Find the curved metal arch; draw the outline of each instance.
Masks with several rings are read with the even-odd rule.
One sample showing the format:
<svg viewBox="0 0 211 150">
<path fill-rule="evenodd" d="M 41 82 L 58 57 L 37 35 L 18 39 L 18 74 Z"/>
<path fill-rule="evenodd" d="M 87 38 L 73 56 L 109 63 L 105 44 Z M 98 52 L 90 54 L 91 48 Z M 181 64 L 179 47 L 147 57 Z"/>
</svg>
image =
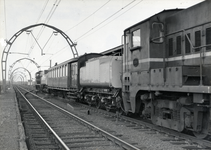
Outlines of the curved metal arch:
<svg viewBox="0 0 211 150">
<path fill-rule="evenodd" d="M 27 77 L 26 74 L 22 73 L 24 72 L 18 71 L 16 72 L 14 72 L 12 76 L 10 78 L 10 83 L 12 78 L 13 80 L 13 77 L 17 74 L 21 74 L 27 81 Z"/>
<path fill-rule="evenodd" d="M 78 53 L 76 48 L 76 44 L 74 44 L 70 38 L 61 30 L 53 26 L 42 23 L 38 24 L 37 24 L 26 27 L 20 30 L 11 37 L 9 41 L 6 41 L 7 44 L 6 45 L 3 51 L 2 56 L 2 75 L 3 85 L 3 89 L 5 92 L 6 80 L 6 64 L 9 52 L 12 45 L 18 36 L 22 34 L 25 31 L 31 28 L 39 26 L 45 26 L 50 28 L 56 31 L 62 35 L 65 39 L 69 45 L 73 54 L 73 58 L 78 57 Z M 7 49 L 8 46 L 8 51 Z"/>
<path fill-rule="evenodd" d="M 17 67 L 19 68 L 14 69 L 12 73 L 11 72 L 11 76 L 13 76 L 13 74 L 16 70 L 21 69 L 23 69 L 27 71 L 30 77 L 30 81 L 31 79 L 32 81 L 31 74 L 26 68 L 22 67 Z"/>
<path fill-rule="evenodd" d="M 24 77 L 20 74 L 16 74 L 12 76 L 11 81 L 13 85 L 13 83 L 14 77 L 18 76 L 22 77 L 21 80 L 22 78 L 22 82 L 24 82 Z"/>
<path fill-rule="evenodd" d="M 29 58 L 22 58 L 20 59 L 19 59 L 12 64 L 9 69 L 8 74 L 8 79 L 10 79 L 11 72 L 15 64 L 20 61 L 26 59 L 32 62 L 37 66 L 39 72 L 40 70 L 40 66 L 33 60 Z"/>
</svg>

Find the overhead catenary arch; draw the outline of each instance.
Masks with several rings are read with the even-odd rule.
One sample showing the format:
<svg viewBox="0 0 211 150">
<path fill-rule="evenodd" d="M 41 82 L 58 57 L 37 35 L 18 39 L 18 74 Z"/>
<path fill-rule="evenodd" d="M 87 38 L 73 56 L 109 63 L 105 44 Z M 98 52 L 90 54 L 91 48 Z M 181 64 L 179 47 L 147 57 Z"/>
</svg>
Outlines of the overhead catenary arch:
<svg viewBox="0 0 211 150">
<path fill-rule="evenodd" d="M 20 59 L 19 59 L 12 64 L 9 69 L 8 73 L 8 77 L 9 81 L 10 79 L 11 72 L 15 64 L 20 61 L 25 59 L 30 61 L 34 63 L 36 66 L 39 72 L 40 70 L 40 66 L 33 60 L 29 58 L 22 58 Z"/>
<path fill-rule="evenodd" d="M 15 69 L 12 71 L 12 72 L 10 77 L 12 77 L 14 72 L 19 69 L 23 69 L 28 72 L 28 73 L 30 77 L 30 81 L 32 81 L 31 72 L 30 74 L 29 70 L 23 67 L 19 67 Z M 11 80 L 12 79 L 10 79 L 10 80 Z"/>
<path fill-rule="evenodd" d="M 9 82 L 13 83 L 12 82 L 11 78 L 12 80 L 14 76 L 18 74 L 21 74 L 23 76 L 23 80 L 25 78 L 27 81 L 27 77 L 26 74 L 20 71 L 17 71 L 13 73 L 13 77 L 12 75 L 10 79 L 11 81 Z"/>
<path fill-rule="evenodd" d="M 76 48 L 76 44 L 74 44 L 70 38 L 61 30 L 53 26 L 47 24 L 41 23 L 39 24 L 37 24 L 26 27 L 20 30 L 11 37 L 9 41 L 6 41 L 6 45 L 3 51 L 2 56 L 2 73 L 3 87 L 3 91 L 5 91 L 6 83 L 6 76 L 7 64 L 7 60 L 10 49 L 12 45 L 18 36 L 22 34 L 25 31 L 27 31 L 32 28 L 40 26 L 44 26 L 50 28 L 59 33 L 64 37 L 70 47 L 73 54 L 73 58 L 78 57 L 78 53 Z"/>
<path fill-rule="evenodd" d="M 15 77 L 21 77 L 19 78 L 23 81 L 21 82 L 24 82 L 24 78 L 22 74 L 14 74 L 11 79 L 12 85 Z"/>
</svg>

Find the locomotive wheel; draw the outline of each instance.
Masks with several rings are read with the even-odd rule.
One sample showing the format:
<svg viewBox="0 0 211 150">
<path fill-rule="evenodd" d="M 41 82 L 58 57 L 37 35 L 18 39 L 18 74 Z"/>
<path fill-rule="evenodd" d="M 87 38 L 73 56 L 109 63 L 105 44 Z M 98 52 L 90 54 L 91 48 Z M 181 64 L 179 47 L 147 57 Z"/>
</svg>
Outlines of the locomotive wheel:
<svg viewBox="0 0 211 150">
<path fill-rule="evenodd" d="M 207 137 L 209 135 L 207 133 L 195 132 L 193 131 L 194 136 L 198 138 L 199 139 L 203 139 Z"/>
</svg>

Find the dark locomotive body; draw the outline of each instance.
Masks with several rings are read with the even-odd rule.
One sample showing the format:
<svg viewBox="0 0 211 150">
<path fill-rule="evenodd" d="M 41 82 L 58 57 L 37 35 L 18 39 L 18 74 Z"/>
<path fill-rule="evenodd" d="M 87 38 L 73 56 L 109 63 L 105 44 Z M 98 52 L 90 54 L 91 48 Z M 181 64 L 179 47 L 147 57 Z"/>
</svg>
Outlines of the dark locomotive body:
<svg viewBox="0 0 211 150">
<path fill-rule="evenodd" d="M 154 124 L 155 124 L 179 131 L 183 131 L 185 129 L 192 130 L 196 136 L 202 137 L 206 135 L 208 130 L 210 105 L 210 95 L 211 81 L 210 77 L 211 69 L 211 15 L 211 1 L 206 1 L 185 10 L 172 10 L 164 11 L 149 18 L 129 28 L 124 31 L 123 73 L 123 84 L 122 88 L 124 107 L 126 112 L 137 113 L 146 118 L 150 118 Z"/>
<path fill-rule="evenodd" d="M 47 89 L 47 80 L 48 76 L 47 78 L 48 70 L 43 70 L 45 71 L 39 71 L 35 73 L 35 88 L 39 91 L 46 91 Z"/>
<path fill-rule="evenodd" d="M 86 54 L 77 58 L 74 58 L 50 68 L 47 74 L 47 86 L 46 91 L 55 95 L 59 95 L 75 99 L 81 102 L 85 102 L 98 108 L 103 107 L 109 110 L 121 108 L 126 114 L 132 113 L 151 120 L 154 124 L 176 130 L 180 132 L 187 129 L 193 131 L 194 134 L 200 138 L 204 138 L 208 133 L 210 118 L 211 81 L 211 2 L 208 0 L 184 10 L 179 9 L 169 10 L 165 10 L 147 19 L 128 28 L 124 32 L 124 43 L 123 45 L 98 54 Z M 120 56 L 115 56 L 115 52 L 120 53 Z"/>
</svg>

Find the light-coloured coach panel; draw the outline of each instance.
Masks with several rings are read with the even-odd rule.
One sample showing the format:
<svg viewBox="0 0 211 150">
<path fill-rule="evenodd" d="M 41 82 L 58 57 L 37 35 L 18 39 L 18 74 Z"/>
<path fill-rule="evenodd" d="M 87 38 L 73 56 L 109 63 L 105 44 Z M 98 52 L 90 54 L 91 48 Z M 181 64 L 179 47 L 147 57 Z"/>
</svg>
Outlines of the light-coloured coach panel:
<svg viewBox="0 0 211 150">
<path fill-rule="evenodd" d="M 122 60 L 121 56 L 102 56 L 104 57 L 100 57 L 92 59 L 86 62 L 86 66 L 81 68 L 80 69 L 80 82 L 81 86 L 95 86 L 108 87 L 121 88 L 121 83 L 122 65 Z"/>
</svg>

